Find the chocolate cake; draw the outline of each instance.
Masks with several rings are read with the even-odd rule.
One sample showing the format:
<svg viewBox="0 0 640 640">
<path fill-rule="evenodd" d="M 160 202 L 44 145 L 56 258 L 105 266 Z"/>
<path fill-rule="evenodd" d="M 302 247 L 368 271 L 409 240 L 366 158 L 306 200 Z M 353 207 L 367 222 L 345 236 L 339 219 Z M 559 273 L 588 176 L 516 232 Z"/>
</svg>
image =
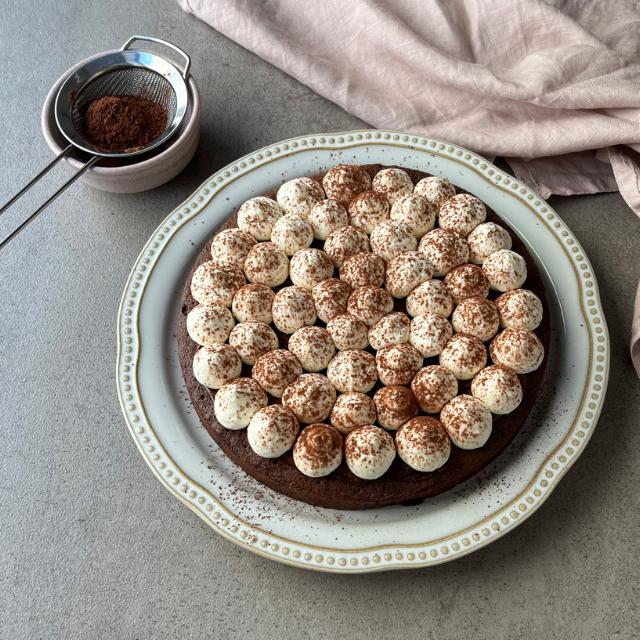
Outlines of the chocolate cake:
<svg viewBox="0 0 640 640">
<path fill-rule="evenodd" d="M 497 256 L 486 269 L 467 266 L 457 275 L 446 265 L 439 270 L 438 261 L 443 254 L 438 248 L 431 255 L 435 266 L 433 279 L 445 283 L 458 308 L 466 300 L 472 300 L 467 306 L 471 311 L 466 315 L 462 311 L 449 320 L 435 320 L 435 329 L 427 322 L 425 337 L 420 334 L 421 323 L 417 323 L 412 341 L 427 355 L 439 350 L 441 365 L 444 361 L 457 378 L 457 397 L 463 399 L 447 406 L 448 431 L 467 404 L 479 403 L 472 397 L 481 398 L 493 415 L 483 407 L 483 411 L 488 415 L 490 435 L 486 441 L 480 434 L 472 434 L 479 442 L 473 444 L 470 437 L 467 444 L 476 448 L 463 448 L 468 433 L 464 431 L 451 435 L 452 444 L 446 438 L 446 462 L 434 470 L 424 471 L 417 470 L 418 463 L 406 451 L 412 440 L 409 426 L 404 431 L 402 437 L 402 449 L 396 426 L 389 426 L 390 431 L 368 426 L 361 428 L 366 430 L 351 437 L 347 435 L 345 446 L 340 431 L 346 432 L 351 428 L 343 428 L 347 422 L 351 411 L 359 411 L 358 415 L 372 415 L 362 419 L 368 423 L 375 413 L 374 405 L 361 397 L 361 406 L 350 409 L 345 402 L 334 403 L 341 395 L 339 380 L 335 373 L 328 379 L 326 365 L 337 369 L 339 364 L 331 365 L 336 358 L 334 346 L 326 338 L 326 332 L 306 330 L 292 341 L 291 349 L 287 351 L 293 328 L 297 322 L 322 328 L 335 317 L 335 311 L 342 311 L 341 294 L 346 299 L 347 291 L 342 291 L 342 280 L 326 280 L 327 286 L 320 287 L 319 292 L 326 295 L 327 305 L 319 303 L 314 289 L 317 317 L 314 322 L 305 317 L 307 300 L 304 295 L 290 297 L 281 306 L 296 315 L 288 318 L 284 310 L 269 323 L 270 314 L 266 312 L 260 331 L 251 337 L 251 345 L 264 345 L 254 353 L 249 349 L 242 350 L 242 335 L 229 338 L 229 344 L 217 348 L 224 363 L 223 379 L 229 370 L 234 370 L 231 378 L 237 378 L 240 365 L 242 379 L 252 377 L 253 363 L 265 352 L 277 346 L 283 355 L 273 360 L 283 363 L 274 371 L 268 368 L 264 376 L 283 375 L 283 390 L 268 389 L 269 383 L 254 373 L 252 383 L 259 391 L 253 395 L 259 400 L 252 414 L 261 406 L 283 403 L 290 409 L 304 413 L 303 432 L 292 448 L 297 432 L 286 433 L 277 445 L 260 448 L 251 443 L 245 428 L 247 420 L 241 419 L 231 426 L 223 426 L 216 417 L 214 406 L 216 390 L 199 382 L 194 374 L 194 357 L 201 347 L 190 336 L 187 325 L 187 316 L 199 304 L 192 294 L 192 279 L 198 267 L 211 260 L 211 239 L 198 256 L 186 280 L 183 297 L 177 320 L 177 336 L 179 359 L 190 398 L 204 427 L 226 455 L 247 473 L 274 490 L 298 500 L 322 507 L 341 509 L 363 509 L 398 504 L 412 504 L 448 490 L 477 473 L 495 459 L 511 442 L 525 421 L 538 395 L 543 378 L 546 359 L 541 361 L 535 349 L 538 343 L 548 353 L 550 338 L 549 311 L 544 286 L 538 270 L 524 244 L 494 212 L 487 210 L 486 221 L 496 223 L 501 229 L 485 225 L 488 246 L 496 239 L 490 235 L 508 233 L 515 257 L 508 252 Z M 349 255 L 341 255 L 341 247 L 348 246 L 337 242 L 326 247 L 332 237 L 332 227 L 356 230 L 343 233 L 349 243 L 371 242 L 374 253 L 359 253 L 360 258 L 344 270 L 345 280 L 358 285 L 358 296 L 350 296 L 348 306 L 349 321 L 362 315 L 372 341 L 378 345 L 375 332 L 370 331 L 375 324 L 373 314 L 390 318 L 383 329 L 391 331 L 408 331 L 404 317 L 408 304 L 407 293 L 416 290 L 411 280 L 413 265 L 389 277 L 389 287 L 397 297 L 391 297 L 383 287 L 385 263 L 389 264 L 393 256 L 387 252 L 401 253 L 416 250 L 409 239 L 385 235 L 388 229 L 383 229 L 381 241 L 374 236 L 382 221 L 367 228 L 366 221 L 357 220 L 360 226 L 355 227 L 358 210 L 354 207 L 350 227 L 339 219 L 346 207 L 370 187 L 372 178 L 376 197 L 386 198 L 390 201 L 400 199 L 413 192 L 413 185 L 429 175 L 412 169 L 401 169 L 411 179 L 411 186 L 402 184 L 398 193 L 392 191 L 385 194 L 385 184 L 375 182 L 375 178 L 384 167 L 380 165 L 361 166 L 370 179 L 363 178 L 361 173 L 356 174 L 364 184 L 352 183 L 333 188 L 331 199 L 340 205 L 322 206 L 312 221 L 314 236 L 310 249 L 317 249 L 319 254 L 305 253 L 304 259 L 313 263 L 297 270 L 292 259 L 288 278 L 282 281 L 281 256 L 275 261 L 258 263 L 273 265 L 273 273 L 277 274 L 268 285 L 254 284 L 256 300 L 267 300 L 262 306 L 262 313 L 273 298 L 268 291 L 267 286 L 276 292 L 293 284 L 298 288 L 308 290 L 333 272 L 333 264 L 342 266 Z M 372 424 L 383 426 L 393 423 L 393 414 L 401 415 L 407 409 L 406 417 L 419 414 L 412 426 L 427 433 L 429 429 L 439 429 L 439 439 L 445 433 L 439 420 L 439 411 L 426 412 L 419 408 L 414 395 L 419 394 L 417 371 L 439 363 L 439 354 L 415 357 L 416 350 L 408 340 L 399 345 L 391 345 L 377 351 L 369 344 L 364 348 L 357 346 L 366 361 L 373 360 L 378 372 L 373 378 L 383 377 L 387 387 L 378 379 L 365 391 L 352 390 L 354 397 L 365 395 L 383 402 L 385 411 L 378 411 L 378 421 Z M 539 300 L 542 308 L 542 319 L 536 319 L 535 336 L 531 339 L 529 329 L 510 328 L 510 318 L 518 317 L 520 307 L 529 301 L 524 294 L 519 298 L 489 288 L 484 274 L 488 272 L 493 284 L 509 274 L 517 274 L 526 264 L 526 289 L 532 293 L 531 300 Z M 501 403 L 509 398 L 492 398 L 481 384 L 493 373 L 507 372 L 515 378 L 513 367 L 520 369 L 517 375 L 522 389 L 522 399 L 511 412 L 504 414 Z M 432 235 L 434 243 L 445 242 L 455 254 L 459 249 L 457 242 L 469 234 L 467 210 L 472 212 L 464 201 L 458 200 L 463 206 L 462 216 L 452 201 L 446 208 L 448 231 Z M 464 351 L 464 358 L 460 357 L 456 340 L 465 342 L 464 349 L 470 348 L 467 344 L 488 342 L 496 332 L 497 328 L 486 331 L 477 324 L 492 327 L 492 312 L 497 320 L 497 312 L 491 309 L 501 310 L 501 340 L 490 349 L 494 364 L 479 362 L 479 370 L 472 356 L 474 351 Z M 282 212 L 261 211 L 258 217 L 253 211 L 241 210 L 244 226 L 251 229 L 254 238 L 268 239 L 275 220 L 282 216 Z M 326 432 L 323 466 L 318 475 L 300 459 L 301 447 L 317 432 Z M 311 240 L 304 237 L 308 227 L 298 223 L 295 210 L 292 214 L 285 206 L 286 213 L 292 215 L 291 224 L 287 229 L 292 234 L 285 239 L 294 256 Z M 350 464 L 357 452 L 368 454 L 367 443 L 378 443 L 385 469 L 376 470 L 375 464 L 361 465 Z M 293 208 L 300 206 L 303 213 L 308 213 L 302 198 L 285 193 L 278 200 Z M 323 416 L 318 422 L 330 423 L 323 405 L 326 401 L 335 407 L 335 422 L 332 414 L 332 426 L 320 430 L 315 423 L 318 416 Z M 321 401 L 311 402 L 318 411 L 305 405 L 305 385 L 310 385 Z M 524 357 L 509 347 L 517 344 L 529 348 L 526 338 L 535 341 L 536 335 L 538 340 Z M 322 176 L 313 176 L 314 184 L 309 188 L 315 193 L 316 187 L 320 195 L 315 197 L 317 201 L 325 196 L 322 190 Z M 235 212 L 215 233 L 236 227 L 239 213 Z M 236 282 L 238 267 L 231 267 L 226 282 L 230 282 L 232 294 L 238 288 Z M 421 241 L 421 251 L 429 260 L 430 243 Z M 227 319 L 220 325 L 227 334 L 234 322 Z M 399 455 L 394 456 L 393 439 L 386 435 L 396 436 Z M 420 270 L 420 256 L 408 256 L 416 261 L 415 274 Z M 312 339 L 319 342 L 305 352 L 305 343 Z M 384 349 L 392 349 L 387 361 L 380 355 Z M 233 308 L 236 320 L 244 318 L 240 310 Z M 466 332 L 480 330 L 480 339 Z M 333 262 L 330 268 L 325 263 L 327 254 Z M 505 299 L 497 306 L 493 303 L 502 295 Z M 224 385 L 224 380 L 210 384 L 216 387 Z M 264 195 L 272 200 L 277 195 L 273 192 Z M 253 282 L 264 282 L 264 276 L 258 276 Z M 272 395 L 271 390 L 278 395 L 285 394 L 284 400 Z M 460 268 L 470 262 L 457 260 Z M 508 367 L 504 365 L 503 358 L 511 358 Z M 479 260 L 488 260 L 488 256 L 475 256 Z M 407 215 L 411 221 L 412 211 L 408 206 Z M 221 306 L 231 307 L 228 298 Z M 411 304 L 419 304 L 415 294 Z M 239 355 L 231 354 L 229 350 L 237 349 Z M 464 328 L 463 332 L 455 330 L 456 326 Z M 338 350 L 337 354 L 354 353 Z M 396 366 L 399 357 L 403 366 Z M 484 296 L 492 303 L 482 302 Z M 287 374 L 290 359 L 293 364 Z M 302 366 L 297 362 L 305 363 L 304 375 Z M 303 375 L 305 384 L 298 382 Z M 263 327 L 270 324 L 270 332 Z M 505 237 L 496 241 L 507 242 Z M 509 288 L 520 291 L 519 286 Z M 331 304 L 339 308 L 332 311 Z M 278 453 L 277 457 L 264 457 Z M 245 249 L 254 244 L 251 240 Z M 277 325 L 286 328 L 284 333 Z M 442 355 L 445 348 L 450 353 Z M 376 396 L 377 391 L 387 389 Z M 522 256 L 522 265 L 517 256 Z M 385 361 L 390 363 L 386 369 Z"/>
</svg>

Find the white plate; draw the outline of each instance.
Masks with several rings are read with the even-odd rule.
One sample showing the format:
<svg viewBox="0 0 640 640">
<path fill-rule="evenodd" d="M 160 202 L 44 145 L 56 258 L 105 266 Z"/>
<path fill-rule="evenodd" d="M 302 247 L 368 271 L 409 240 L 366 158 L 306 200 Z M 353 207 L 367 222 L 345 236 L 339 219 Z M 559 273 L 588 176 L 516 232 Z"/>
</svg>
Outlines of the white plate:
<svg viewBox="0 0 640 640">
<path fill-rule="evenodd" d="M 321 571 L 360 572 L 432 565 L 457 558 L 491 542 L 513 529 L 540 506 L 588 443 L 601 409 L 608 379 L 609 349 L 607 330 L 591 265 L 574 236 L 554 211 L 535 193 L 479 156 L 459 147 L 437 140 L 384 131 L 359 131 L 294 138 L 259 150 L 217 172 L 159 225 L 136 261 L 125 288 L 118 317 L 117 388 L 125 420 L 142 455 L 163 485 L 207 522 L 218 533 L 249 550 L 281 562 Z M 520 235 L 540 268 L 550 299 L 553 335 L 545 383 L 531 416 L 507 451 L 481 473 L 451 491 L 413 507 L 394 507 L 357 512 L 320 509 L 283 497 L 249 477 L 225 457 L 200 424 L 187 396 L 178 362 L 174 328 L 184 280 L 201 247 L 218 225 L 246 199 L 271 189 L 294 176 L 317 174 L 340 162 L 396 164 L 443 176 L 485 201 Z"/>
</svg>

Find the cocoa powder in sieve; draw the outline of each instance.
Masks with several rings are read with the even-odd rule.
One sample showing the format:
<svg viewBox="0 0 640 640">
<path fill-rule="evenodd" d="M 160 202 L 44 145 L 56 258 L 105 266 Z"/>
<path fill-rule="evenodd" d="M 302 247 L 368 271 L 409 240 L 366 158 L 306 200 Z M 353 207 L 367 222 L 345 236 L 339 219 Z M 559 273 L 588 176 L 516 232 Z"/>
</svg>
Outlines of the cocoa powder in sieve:
<svg viewBox="0 0 640 640">
<path fill-rule="evenodd" d="M 87 138 L 94 146 L 103 151 L 126 151 L 145 146 L 162 134 L 166 127 L 167 119 L 167 113 L 163 106 L 151 100 L 136 96 L 121 95 L 117 96 L 104 96 L 91 102 L 88 106 L 85 113 L 85 134 Z"/>
</svg>

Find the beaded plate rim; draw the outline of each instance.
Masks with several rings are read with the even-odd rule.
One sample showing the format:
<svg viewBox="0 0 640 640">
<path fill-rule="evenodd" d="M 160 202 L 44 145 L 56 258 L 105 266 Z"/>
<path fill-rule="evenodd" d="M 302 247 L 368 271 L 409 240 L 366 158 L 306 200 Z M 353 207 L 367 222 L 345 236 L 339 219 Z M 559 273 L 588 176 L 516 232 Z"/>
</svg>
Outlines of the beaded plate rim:
<svg viewBox="0 0 640 640">
<path fill-rule="evenodd" d="M 593 432 L 602 408 L 608 380 L 610 347 L 607 328 L 592 267 L 577 239 L 551 207 L 536 193 L 480 156 L 459 146 L 429 137 L 387 130 L 358 130 L 296 137 L 266 146 L 233 162 L 212 175 L 186 200 L 169 214 L 153 233 L 138 256 L 125 285 L 117 316 L 116 388 L 121 409 L 131 435 L 144 459 L 163 486 L 225 538 L 254 553 L 290 565 L 325 572 L 356 573 L 430 566 L 453 560 L 489 544 L 517 526 L 538 509 L 585 448 Z M 574 268 L 582 313 L 589 335 L 591 352 L 588 375 L 579 408 L 563 440 L 536 470 L 524 490 L 492 515 L 461 531 L 430 542 L 347 549 L 335 549 L 288 540 L 249 524 L 228 510 L 211 492 L 190 478 L 173 460 L 146 415 L 137 377 L 140 348 L 139 312 L 146 282 L 151 278 L 156 261 L 177 230 L 198 215 L 225 186 L 239 177 L 282 157 L 313 149 L 338 150 L 375 144 L 401 147 L 454 161 L 475 173 L 491 186 L 516 196 L 555 236 Z"/>
</svg>

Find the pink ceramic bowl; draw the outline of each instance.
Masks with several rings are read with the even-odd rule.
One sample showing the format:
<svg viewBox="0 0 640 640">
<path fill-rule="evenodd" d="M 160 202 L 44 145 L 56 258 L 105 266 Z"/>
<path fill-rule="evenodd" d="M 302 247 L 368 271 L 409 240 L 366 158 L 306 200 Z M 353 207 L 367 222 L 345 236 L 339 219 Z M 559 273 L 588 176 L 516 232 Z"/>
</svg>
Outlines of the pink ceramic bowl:
<svg viewBox="0 0 640 640">
<path fill-rule="evenodd" d="M 179 174 L 191 160 L 198 146 L 200 129 L 200 100 L 197 86 L 193 78 L 188 78 L 189 104 L 183 122 L 176 133 L 169 141 L 140 159 L 135 157 L 127 161 L 117 161 L 105 158 L 86 172 L 80 179 L 84 183 L 101 190 L 117 193 L 133 193 L 153 189 L 167 182 Z M 49 91 L 44 104 L 41 116 L 41 127 L 47 144 L 54 154 L 59 154 L 68 144 L 56 125 L 54 113 L 55 98 L 60 87 L 68 75 L 95 58 L 105 54 L 100 53 L 85 60 L 72 67 L 59 78 Z M 73 151 L 65 160 L 75 169 L 80 169 L 83 163 L 82 154 Z"/>
</svg>

